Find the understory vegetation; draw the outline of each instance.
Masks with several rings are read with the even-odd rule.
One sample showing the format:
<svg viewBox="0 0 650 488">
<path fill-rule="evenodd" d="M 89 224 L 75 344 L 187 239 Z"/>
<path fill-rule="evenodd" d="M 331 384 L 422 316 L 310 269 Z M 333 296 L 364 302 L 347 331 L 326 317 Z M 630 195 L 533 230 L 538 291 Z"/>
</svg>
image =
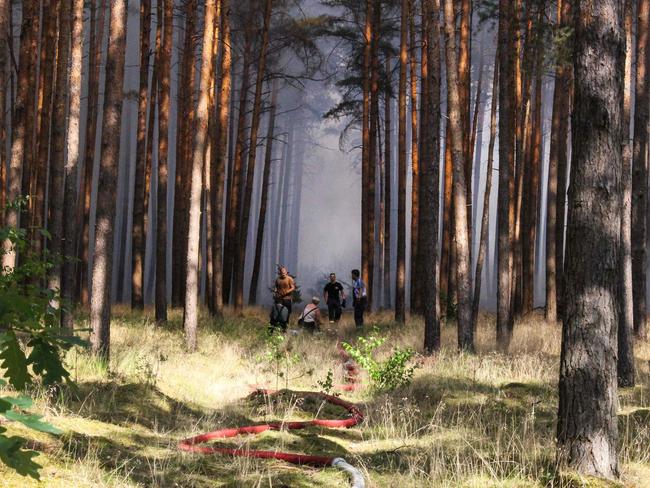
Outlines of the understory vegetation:
<svg viewBox="0 0 650 488">
<path fill-rule="evenodd" d="M 345 475 L 333 470 L 291 466 L 282 462 L 185 454 L 176 449 L 180 439 L 200 433 L 259 422 L 346 416 L 341 408 L 323 404 L 316 396 L 302 393 L 344 383 L 344 373 L 333 330 L 316 336 L 289 333 L 282 345 L 271 346 L 265 337 L 264 311 L 249 308 L 243 317 L 228 316 L 217 323 L 203 316 L 199 351 L 189 354 L 181 344 L 181 315 L 173 315 L 167 328 L 157 328 L 149 314 L 141 315 L 118 309 L 113 324 L 111 371 L 79 347 L 70 351 L 65 360 L 75 386 L 65 386 L 58 391 L 30 391 L 45 419 L 63 432 L 59 436 L 31 431 L 15 423 L 2 423 L 9 433 L 27 438 L 27 447 L 41 453 L 35 460 L 43 465 L 40 482 L 25 478 L 0 465 L 1 486 L 129 487 L 142 486 L 211 487 L 215 486 L 276 487 L 349 486 Z M 389 392 L 371 387 L 367 373 L 362 371 L 363 388 L 340 395 L 361 405 L 367 421 L 348 431 L 312 427 L 304 431 L 276 432 L 224 441 L 223 445 L 340 456 L 361 469 L 372 487 L 492 487 L 596 486 L 588 480 L 558 476 L 554 464 L 560 329 L 533 315 L 517 325 L 509 357 L 495 352 L 493 316 L 482 314 L 477 332 L 477 355 L 456 353 L 455 326 L 443 326 L 443 350 L 434 357 L 415 356 L 412 381 Z M 650 485 L 650 347 L 644 344 L 637 350 L 638 386 L 620 390 L 620 452 L 624 486 L 643 488 Z M 388 357 L 395 348 L 418 350 L 422 325 L 417 319 L 401 327 L 390 323 L 388 315 L 376 314 L 370 317 L 378 326 L 374 334 L 387 338 L 377 351 L 377 358 Z M 358 341 L 351 321 L 346 316 L 338 329 L 338 338 L 355 345 Z M 268 397 L 250 395 L 257 386 L 275 387 L 276 382 L 282 390 Z"/>
</svg>

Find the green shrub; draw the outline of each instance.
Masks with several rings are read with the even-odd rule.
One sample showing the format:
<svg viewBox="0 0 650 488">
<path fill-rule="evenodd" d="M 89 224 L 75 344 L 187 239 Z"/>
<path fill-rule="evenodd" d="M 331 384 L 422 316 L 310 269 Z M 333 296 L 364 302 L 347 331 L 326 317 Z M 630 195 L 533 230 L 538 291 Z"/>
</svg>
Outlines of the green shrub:
<svg viewBox="0 0 650 488">
<path fill-rule="evenodd" d="M 19 392 L 38 381 L 45 387 L 51 387 L 70 380 L 69 374 L 63 366 L 63 352 L 74 345 L 83 343 L 60 328 L 60 310 L 52 305 L 59 303 L 58 290 L 49 290 L 44 285 L 48 271 L 52 266 L 52 258 L 36 255 L 31 252 L 26 232 L 22 229 L 2 228 L 0 232 L 0 260 L 5 252 L 2 243 L 9 242 L 21 257 L 14 269 L 6 268 L 0 274 L 0 368 L 2 372 L 0 387 L 10 386 Z M 38 479 L 40 466 L 32 460 L 38 453 L 23 449 L 25 440 L 17 436 L 7 436 L 5 427 L 0 427 L 0 460 L 20 474 Z M 31 398 L 22 396 L 0 396 L 0 415 L 10 421 L 18 422 L 34 430 L 51 433 L 59 432 L 54 426 L 42 421 L 41 417 L 27 412 L 32 405 Z M 42 235 L 48 237 L 43 230 Z"/>
<path fill-rule="evenodd" d="M 394 348 L 388 358 L 382 361 L 376 359 L 376 350 L 386 342 L 386 337 L 380 336 L 378 330 L 374 329 L 368 337 L 359 337 L 356 346 L 344 342 L 343 347 L 353 360 L 362 368 L 368 372 L 373 387 L 379 390 L 386 390 L 390 391 L 410 383 L 417 366 L 410 364 L 415 352 L 409 348 L 404 349 Z"/>
</svg>

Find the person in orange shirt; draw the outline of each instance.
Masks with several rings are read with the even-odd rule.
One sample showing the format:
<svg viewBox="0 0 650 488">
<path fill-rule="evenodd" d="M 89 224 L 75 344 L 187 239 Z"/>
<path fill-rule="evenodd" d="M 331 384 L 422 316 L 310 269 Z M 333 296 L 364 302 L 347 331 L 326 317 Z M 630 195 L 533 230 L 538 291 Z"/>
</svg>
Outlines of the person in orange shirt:
<svg viewBox="0 0 650 488">
<path fill-rule="evenodd" d="M 292 306 L 293 294 L 296 289 L 295 281 L 288 273 L 287 269 L 283 266 L 278 266 L 278 276 L 275 282 L 273 291 L 274 297 L 280 300 L 283 305 L 287 308 L 290 315 L 292 310 Z"/>
</svg>

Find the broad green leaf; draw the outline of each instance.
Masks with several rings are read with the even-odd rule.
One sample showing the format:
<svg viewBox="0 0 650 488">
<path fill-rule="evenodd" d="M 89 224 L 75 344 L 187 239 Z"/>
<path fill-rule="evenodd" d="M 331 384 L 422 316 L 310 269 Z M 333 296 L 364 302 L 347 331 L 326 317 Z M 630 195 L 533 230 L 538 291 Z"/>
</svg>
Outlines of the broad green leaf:
<svg viewBox="0 0 650 488">
<path fill-rule="evenodd" d="M 32 429 L 37 431 L 55 434 L 59 434 L 62 432 L 54 426 L 48 423 L 43 421 L 41 415 L 31 414 L 24 414 L 14 410 L 10 410 L 2 414 L 9 420 L 18 422 Z"/>
<path fill-rule="evenodd" d="M 0 460 L 7 465 L 23 476 L 29 476 L 35 479 L 40 479 L 38 470 L 42 467 L 33 461 L 33 458 L 39 454 L 34 451 L 22 449 L 23 439 L 15 436 L 9 437 L 0 434 Z"/>
<path fill-rule="evenodd" d="M 13 331 L 8 331 L 0 336 L 0 367 L 6 370 L 4 374 L 12 386 L 19 390 L 24 389 L 25 385 L 30 382 L 30 378 L 27 369 L 28 364 L 24 354 Z"/>
</svg>

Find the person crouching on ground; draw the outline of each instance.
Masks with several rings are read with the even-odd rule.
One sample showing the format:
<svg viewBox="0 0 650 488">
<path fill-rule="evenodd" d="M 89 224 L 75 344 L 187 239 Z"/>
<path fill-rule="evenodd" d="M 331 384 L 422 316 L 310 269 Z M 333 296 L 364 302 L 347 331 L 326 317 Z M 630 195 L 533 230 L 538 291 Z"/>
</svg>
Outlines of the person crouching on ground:
<svg viewBox="0 0 650 488">
<path fill-rule="evenodd" d="M 316 331 L 320 331 L 321 315 L 319 307 L 320 299 L 317 297 L 313 297 L 311 303 L 306 305 L 299 319 L 299 324 L 303 326 L 307 331 L 313 334 Z"/>
<path fill-rule="evenodd" d="M 270 316 L 269 329 L 269 333 L 273 333 L 275 330 L 285 333 L 287 329 L 289 316 L 289 310 L 278 297 L 274 298 L 274 304 L 271 310 Z"/>
<path fill-rule="evenodd" d="M 324 288 L 324 300 L 328 307 L 328 315 L 330 323 L 339 322 L 342 312 L 342 303 L 345 299 L 344 287 L 336 280 L 336 273 L 331 273 L 329 277 L 329 281 Z"/>
<path fill-rule="evenodd" d="M 289 317 L 292 311 L 292 306 L 293 294 L 296 289 L 295 281 L 288 273 L 287 269 L 283 266 L 278 266 L 278 276 L 275 282 L 273 291 L 274 297 L 280 300 L 283 305 L 287 308 Z"/>
<path fill-rule="evenodd" d="M 360 272 L 357 268 L 351 271 L 352 283 L 352 289 L 354 312 L 354 318 L 356 327 L 359 328 L 363 327 L 364 323 L 364 314 L 367 303 L 367 294 L 366 285 L 360 277 Z"/>
</svg>

